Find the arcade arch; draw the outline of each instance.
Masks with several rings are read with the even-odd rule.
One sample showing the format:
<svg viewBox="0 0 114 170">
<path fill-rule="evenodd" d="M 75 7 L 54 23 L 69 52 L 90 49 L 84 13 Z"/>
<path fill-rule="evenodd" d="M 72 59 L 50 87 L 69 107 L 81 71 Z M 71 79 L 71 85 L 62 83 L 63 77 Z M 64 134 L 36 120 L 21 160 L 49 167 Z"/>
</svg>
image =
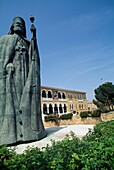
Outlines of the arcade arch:
<svg viewBox="0 0 114 170">
<path fill-rule="evenodd" d="M 53 109 L 52 104 L 49 104 L 49 114 L 53 114 Z"/>
<path fill-rule="evenodd" d="M 62 113 L 63 113 L 63 111 L 62 104 L 59 104 L 59 112 Z"/>
<path fill-rule="evenodd" d="M 43 106 L 43 114 L 47 114 L 47 104 L 44 103 Z"/>
</svg>

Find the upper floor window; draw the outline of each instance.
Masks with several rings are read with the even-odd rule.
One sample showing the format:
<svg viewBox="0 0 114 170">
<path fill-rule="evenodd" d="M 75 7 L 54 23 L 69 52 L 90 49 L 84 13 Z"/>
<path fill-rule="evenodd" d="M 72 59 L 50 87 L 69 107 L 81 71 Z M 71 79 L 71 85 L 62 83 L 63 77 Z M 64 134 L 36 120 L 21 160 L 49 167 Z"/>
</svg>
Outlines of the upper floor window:
<svg viewBox="0 0 114 170">
<path fill-rule="evenodd" d="M 61 94 L 62 93 L 58 92 L 58 98 L 61 99 Z"/>
<path fill-rule="evenodd" d="M 82 100 L 82 98 L 83 100 L 82 95 L 78 95 L 78 100 Z"/>
<path fill-rule="evenodd" d="M 48 98 L 52 98 L 52 92 L 50 91 L 48 91 Z"/>
<path fill-rule="evenodd" d="M 72 94 L 68 94 L 69 101 L 70 100 L 72 100 Z"/>
<path fill-rule="evenodd" d="M 65 99 L 66 99 L 65 93 L 62 93 L 62 98 Z"/>
<path fill-rule="evenodd" d="M 74 97 L 76 101 L 77 98 L 77 95 L 75 93 Z"/>
<path fill-rule="evenodd" d="M 42 97 L 46 98 L 46 91 L 44 89 L 42 92 Z"/>
</svg>

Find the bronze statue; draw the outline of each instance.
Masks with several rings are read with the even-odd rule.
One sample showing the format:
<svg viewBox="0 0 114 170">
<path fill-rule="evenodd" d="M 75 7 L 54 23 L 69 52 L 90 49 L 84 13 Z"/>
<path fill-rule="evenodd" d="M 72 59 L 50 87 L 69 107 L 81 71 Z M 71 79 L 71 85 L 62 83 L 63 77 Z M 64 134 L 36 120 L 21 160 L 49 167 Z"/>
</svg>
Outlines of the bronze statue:
<svg viewBox="0 0 114 170">
<path fill-rule="evenodd" d="M 12 24 L 8 35 L 5 35 L 0 38 L 0 145 L 5 144 L 11 144 L 20 142 L 24 142 L 38 140 L 46 136 L 46 133 L 42 121 L 40 101 L 40 62 L 39 55 L 36 38 L 36 29 L 33 23 L 35 18 L 31 17 L 30 19 L 32 23 L 31 27 L 32 37 L 31 42 L 26 39 L 26 32 L 25 21 L 20 17 L 15 17 Z"/>
</svg>

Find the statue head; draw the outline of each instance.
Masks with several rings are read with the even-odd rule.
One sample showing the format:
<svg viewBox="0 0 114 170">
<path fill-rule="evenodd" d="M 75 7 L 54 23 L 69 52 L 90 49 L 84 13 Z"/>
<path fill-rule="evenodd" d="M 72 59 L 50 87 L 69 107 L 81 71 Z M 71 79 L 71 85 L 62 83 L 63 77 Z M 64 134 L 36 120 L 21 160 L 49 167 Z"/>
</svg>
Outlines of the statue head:
<svg viewBox="0 0 114 170">
<path fill-rule="evenodd" d="M 23 18 L 19 17 L 15 17 L 13 20 L 12 24 L 10 28 L 10 30 L 8 34 L 14 34 L 15 33 L 25 38 L 26 38 L 26 31 L 25 20 L 24 22 Z"/>
</svg>

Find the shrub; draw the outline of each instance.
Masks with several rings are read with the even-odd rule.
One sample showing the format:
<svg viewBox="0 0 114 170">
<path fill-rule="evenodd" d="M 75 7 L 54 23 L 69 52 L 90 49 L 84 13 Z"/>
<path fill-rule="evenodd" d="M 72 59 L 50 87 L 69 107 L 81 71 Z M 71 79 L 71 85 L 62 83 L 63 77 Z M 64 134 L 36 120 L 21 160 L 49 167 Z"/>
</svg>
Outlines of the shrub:
<svg viewBox="0 0 114 170">
<path fill-rule="evenodd" d="M 94 110 L 91 114 L 91 117 L 101 117 L 101 110 L 99 108 L 98 110 Z"/>
<path fill-rule="evenodd" d="M 5 170 L 9 169 L 11 159 L 12 161 L 14 156 L 15 158 L 16 156 L 16 154 L 15 149 L 9 149 L 5 146 L 0 146 L 0 170 Z"/>
<path fill-rule="evenodd" d="M 107 113 L 111 111 L 106 107 L 102 107 L 101 109 L 100 107 L 101 113 Z"/>
<path fill-rule="evenodd" d="M 80 115 L 81 118 L 87 118 L 88 116 L 88 112 L 86 110 L 85 112 L 81 112 Z"/>
<path fill-rule="evenodd" d="M 58 127 L 60 124 L 60 117 L 56 115 L 52 114 L 53 115 L 49 115 L 44 117 L 44 121 L 47 122 L 51 121 L 54 122 Z"/>
<path fill-rule="evenodd" d="M 65 120 L 72 119 L 73 115 L 72 113 L 67 113 L 69 114 L 64 114 L 60 116 L 61 121 L 62 120 Z"/>
<path fill-rule="evenodd" d="M 89 111 L 81 112 L 80 115 L 81 118 L 94 117 L 100 117 L 101 115 L 101 110 L 99 109 L 100 110 L 95 110 L 91 112 Z"/>
<path fill-rule="evenodd" d="M 72 113 L 67 113 L 69 114 L 62 114 L 60 117 L 55 115 L 49 115 L 44 117 L 45 122 L 52 121 L 52 122 L 56 122 L 56 120 L 61 120 L 59 119 L 64 120 L 72 119 L 73 115 Z"/>
<path fill-rule="evenodd" d="M 58 119 L 59 119 L 59 116 L 53 115 L 54 114 L 46 116 L 44 118 L 45 122 L 51 121 L 54 122 Z"/>
<path fill-rule="evenodd" d="M 15 150 L 13 150 L 9 149 L 4 146 L 0 147 L 0 170 L 54 170 L 106 170 L 113 170 L 114 168 L 114 120 L 108 122 L 97 124 L 92 131 L 88 131 L 90 132 L 84 137 L 81 140 L 77 138 L 75 134 L 72 131 L 69 135 L 68 134 L 64 140 L 55 142 L 56 141 L 52 141 L 52 146 L 47 145 L 43 150 L 36 147 L 28 148 L 24 152 L 23 154 L 16 154 Z"/>
</svg>

